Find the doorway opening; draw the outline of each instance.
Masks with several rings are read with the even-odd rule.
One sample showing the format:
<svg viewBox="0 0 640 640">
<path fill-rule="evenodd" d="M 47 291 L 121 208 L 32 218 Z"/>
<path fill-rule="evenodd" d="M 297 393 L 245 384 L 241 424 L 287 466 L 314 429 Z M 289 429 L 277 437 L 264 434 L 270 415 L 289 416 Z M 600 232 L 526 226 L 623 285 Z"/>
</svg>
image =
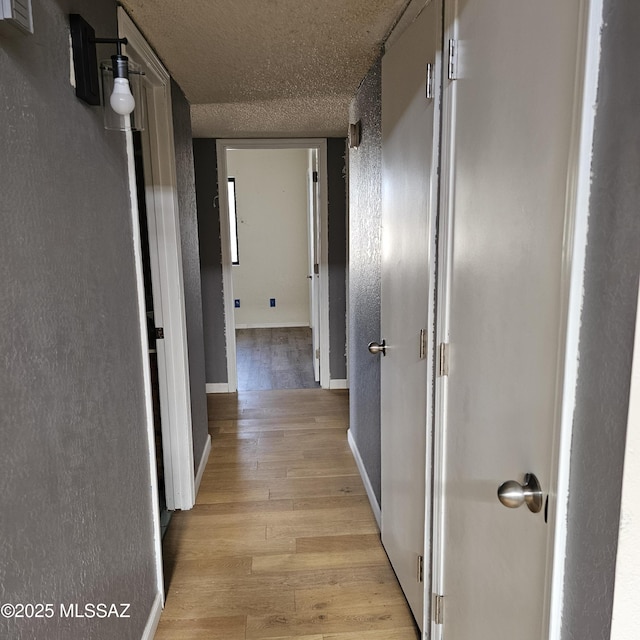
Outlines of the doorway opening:
<svg viewBox="0 0 640 640">
<path fill-rule="evenodd" d="M 328 302 L 326 240 L 326 140 L 247 141 L 218 141 L 220 204 L 229 391 L 328 387 Z"/>
</svg>

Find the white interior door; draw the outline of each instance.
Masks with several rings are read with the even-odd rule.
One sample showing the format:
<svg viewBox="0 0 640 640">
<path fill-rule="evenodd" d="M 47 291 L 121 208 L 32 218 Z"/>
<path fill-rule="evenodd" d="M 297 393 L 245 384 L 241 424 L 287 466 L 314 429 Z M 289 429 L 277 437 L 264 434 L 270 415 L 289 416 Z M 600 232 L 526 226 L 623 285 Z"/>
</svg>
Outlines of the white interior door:
<svg viewBox="0 0 640 640">
<path fill-rule="evenodd" d="M 170 76 L 146 41 L 123 9 L 118 9 L 119 36 L 127 38 L 127 55 L 143 68 L 146 88 L 147 126 L 142 136 L 152 278 L 154 297 L 154 312 L 156 327 L 163 327 L 164 337 L 157 343 L 167 508 L 171 510 L 192 508 L 195 501 L 195 493 L 190 389 L 183 274 L 177 196 L 177 184 L 171 107 Z"/>
<path fill-rule="evenodd" d="M 308 210 L 309 250 L 309 276 L 310 302 L 310 322 L 312 333 L 312 338 L 314 377 L 316 382 L 320 382 L 320 315 L 319 258 L 318 253 L 320 224 L 319 223 L 319 208 L 317 151 L 312 148 L 309 152 L 309 165 L 308 188 L 309 199 Z"/>
<path fill-rule="evenodd" d="M 451 640 L 540 640 L 547 637 L 549 571 L 554 529 L 553 514 L 554 453 L 560 410 L 565 326 L 571 209 L 567 200 L 572 141 L 581 1 L 577 0 L 459 0 L 451 25 L 457 51 L 456 80 L 445 80 L 446 122 L 443 150 L 453 168 L 444 188 L 449 237 L 446 265 L 448 312 L 442 337 L 449 342 L 449 365 L 441 417 L 445 419 L 442 484 L 445 499 L 437 508 L 443 551 L 434 555 L 435 581 L 444 596 L 443 625 L 436 625 L 433 637 Z M 497 487 L 507 480 L 522 482 L 526 473 L 536 474 L 542 489 L 542 510 L 535 514 L 525 505 L 513 510 L 498 502 Z M 545 499 L 551 490 L 549 524 L 545 520 Z"/>
<path fill-rule="evenodd" d="M 382 239 L 381 327 L 387 350 L 381 361 L 381 482 L 382 541 L 418 624 L 423 627 L 424 581 L 419 580 L 419 559 L 425 554 L 425 470 L 431 362 L 430 335 L 433 293 L 433 244 L 435 180 L 434 157 L 437 151 L 434 139 L 437 100 L 427 97 L 427 65 L 434 69 L 438 49 L 441 3 L 434 0 L 383 57 L 382 66 Z"/>
</svg>

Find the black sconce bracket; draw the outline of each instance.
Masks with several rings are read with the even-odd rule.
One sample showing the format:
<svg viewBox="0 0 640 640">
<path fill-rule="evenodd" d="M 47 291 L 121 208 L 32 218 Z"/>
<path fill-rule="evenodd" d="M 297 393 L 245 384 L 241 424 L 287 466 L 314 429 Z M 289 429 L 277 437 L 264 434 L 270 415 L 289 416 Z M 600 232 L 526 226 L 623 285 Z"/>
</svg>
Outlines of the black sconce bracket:
<svg viewBox="0 0 640 640">
<path fill-rule="evenodd" d="M 128 78 L 127 58 L 122 55 L 121 48 L 123 44 L 127 44 L 126 38 L 96 38 L 94 29 L 78 14 L 69 14 L 76 85 L 76 96 L 91 105 L 100 105 L 100 92 L 98 66 L 96 48 L 96 43 L 111 43 L 117 45 L 117 56 L 112 56 L 114 76 Z"/>
</svg>

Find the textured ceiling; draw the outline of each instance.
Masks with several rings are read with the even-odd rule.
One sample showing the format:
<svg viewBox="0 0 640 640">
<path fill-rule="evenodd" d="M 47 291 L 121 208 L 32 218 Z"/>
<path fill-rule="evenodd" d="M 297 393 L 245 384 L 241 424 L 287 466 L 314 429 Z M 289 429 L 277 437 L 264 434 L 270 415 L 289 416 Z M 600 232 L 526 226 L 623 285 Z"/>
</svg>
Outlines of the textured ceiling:
<svg viewBox="0 0 640 640">
<path fill-rule="evenodd" d="M 348 123 L 348 105 L 365 74 L 379 53 L 385 38 L 408 4 L 408 0 L 194 0 L 183 2 L 171 0 L 121 0 L 124 6 L 183 90 L 192 106 L 194 137 L 217 137 L 346 136 Z"/>
</svg>

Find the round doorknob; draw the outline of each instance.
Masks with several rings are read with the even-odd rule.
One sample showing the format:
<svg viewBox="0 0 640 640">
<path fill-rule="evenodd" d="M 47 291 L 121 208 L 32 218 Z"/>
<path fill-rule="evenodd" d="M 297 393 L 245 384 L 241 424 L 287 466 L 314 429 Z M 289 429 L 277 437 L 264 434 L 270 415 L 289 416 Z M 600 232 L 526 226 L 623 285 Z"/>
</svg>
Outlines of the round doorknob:
<svg viewBox="0 0 640 640">
<path fill-rule="evenodd" d="M 381 343 L 373 342 L 369 343 L 368 348 L 369 352 L 373 354 L 378 354 L 382 353 L 384 357 L 386 354 L 386 344 L 384 339 Z"/>
<path fill-rule="evenodd" d="M 537 514 L 542 508 L 543 502 L 543 496 L 539 482 L 536 476 L 531 473 L 527 473 L 524 478 L 524 485 L 512 480 L 504 483 L 499 487 L 497 493 L 499 501 L 505 506 L 509 508 L 517 508 L 526 503 L 530 511 Z"/>
</svg>

